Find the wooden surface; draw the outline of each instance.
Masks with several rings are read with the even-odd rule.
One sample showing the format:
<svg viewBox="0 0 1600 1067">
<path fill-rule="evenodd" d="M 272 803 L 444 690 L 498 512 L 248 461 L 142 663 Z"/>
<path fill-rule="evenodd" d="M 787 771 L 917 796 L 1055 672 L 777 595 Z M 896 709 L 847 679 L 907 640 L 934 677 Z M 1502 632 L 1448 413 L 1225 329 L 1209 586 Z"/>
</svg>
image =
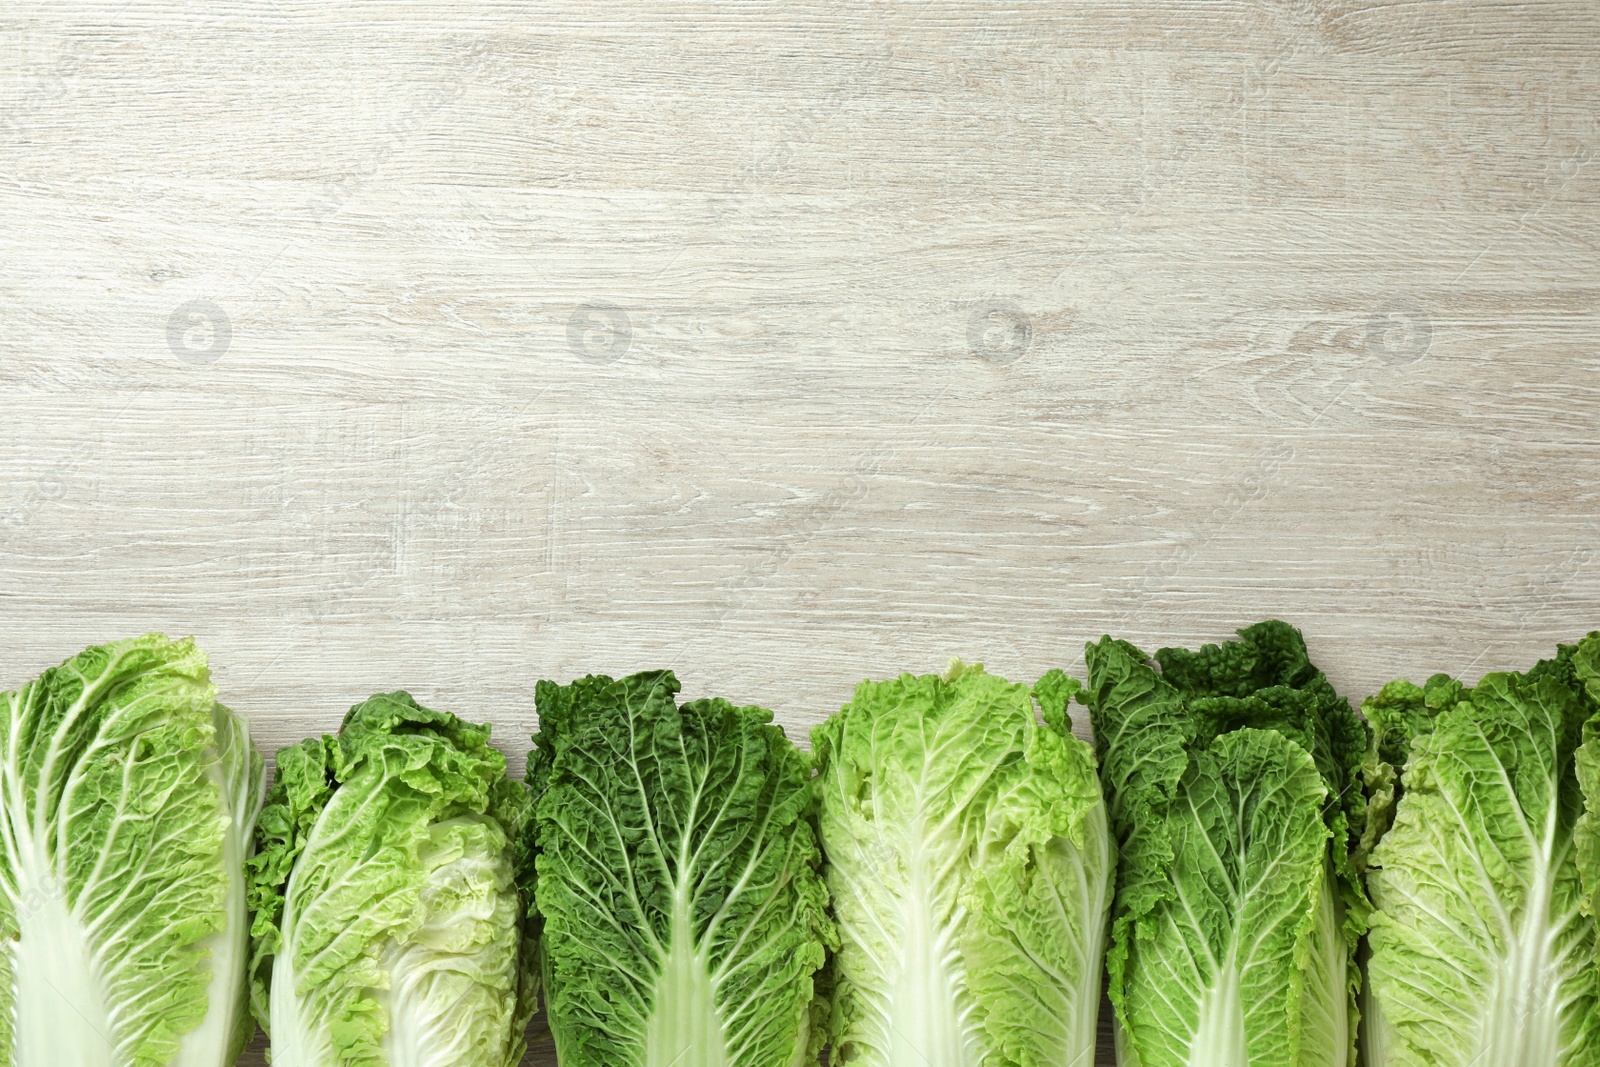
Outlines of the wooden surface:
<svg viewBox="0 0 1600 1067">
<path fill-rule="evenodd" d="M 198 635 L 222 687 L 269 749 L 323 728 L 370 691 L 407 687 L 424 702 L 492 722 L 520 771 L 538 678 L 672 666 L 688 693 L 769 705 L 797 737 L 839 705 L 861 677 L 940 668 L 955 653 L 1018 679 L 1082 667 L 1082 643 L 1109 630 L 1149 647 L 1210 641 L 1269 614 L 1303 626 L 1318 663 L 1355 699 L 1392 677 L 1522 666 L 1600 622 L 1600 356 L 1599 7 L 1590 2 L 1478 3 L 629 3 L 11 0 L 0 12 L 0 675 L 12 685 L 89 643 L 153 629 Z"/>
</svg>

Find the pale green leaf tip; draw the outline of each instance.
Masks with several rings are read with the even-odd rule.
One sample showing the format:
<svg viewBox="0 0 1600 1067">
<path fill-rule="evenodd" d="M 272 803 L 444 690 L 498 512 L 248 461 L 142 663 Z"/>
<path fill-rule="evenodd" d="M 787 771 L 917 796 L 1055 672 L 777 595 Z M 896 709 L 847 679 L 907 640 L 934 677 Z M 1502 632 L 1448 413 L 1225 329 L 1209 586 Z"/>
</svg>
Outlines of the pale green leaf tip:
<svg viewBox="0 0 1600 1067">
<path fill-rule="evenodd" d="M 950 683 L 955 681 L 967 674 L 981 674 L 985 673 L 982 662 L 966 663 L 958 656 L 952 656 L 947 669 L 941 677 L 943 681 Z"/>
</svg>

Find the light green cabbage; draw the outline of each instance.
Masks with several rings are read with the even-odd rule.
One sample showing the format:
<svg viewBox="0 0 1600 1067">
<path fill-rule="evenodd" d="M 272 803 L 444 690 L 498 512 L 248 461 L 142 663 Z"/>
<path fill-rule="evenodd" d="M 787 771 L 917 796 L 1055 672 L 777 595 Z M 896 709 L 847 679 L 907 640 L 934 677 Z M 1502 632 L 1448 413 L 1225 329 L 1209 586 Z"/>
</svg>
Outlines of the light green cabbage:
<svg viewBox="0 0 1600 1067">
<path fill-rule="evenodd" d="M 0 1064 L 24 1067 L 224 1067 L 232 1064 L 255 1029 L 244 999 L 248 936 L 243 865 L 263 790 L 263 767 L 243 721 L 217 702 L 204 655 L 191 641 L 148 636 L 89 649 L 17 691 L 0 694 Z"/>
<path fill-rule="evenodd" d="M 271 1037 L 273 1067 L 510 1067 L 518 1062 L 535 989 L 524 942 L 525 912 L 516 882 L 518 848 L 529 806 L 525 787 L 506 778 L 504 757 L 489 746 L 489 729 L 420 706 L 405 692 L 375 696 L 349 711 L 339 735 L 309 739 L 278 753 L 276 782 L 258 823 L 259 852 L 250 863 L 255 945 L 252 967 L 252 1007 Z"/>
<path fill-rule="evenodd" d="M 1031 689 L 956 663 L 947 674 L 862 682 L 849 705 L 813 731 L 827 876 L 840 929 L 831 1025 L 832 1062 L 879 1067 L 1092 1067 L 1114 859 L 1091 746 L 1070 736 L 1065 708 L 1079 683 L 1053 671 Z"/>
<path fill-rule="evenodd" d="M 1346 1067 L 1355 1060 L 1357 971 L 1353 959 L 1368 908 L 1352 859 L 1353 827 L 1365 826 L 1364 800 L 1355 775 L 1366 746 L 1364 725 L 1309 660 L 1298 630 L 1270 620 L 1239 632 L 1240 640 L 1194 652 L 1164 648 L 1153 663 L 1133 645 L 1107 637 L 1087 648 L 1089 703 L 1114 833 L 1121 849 L 1112 946 L 1107 958 L 1111 998 L 1118 1014 L 1118 1054 L 1122 1067 Z"/>
<path fill-rule="evenodd" d="M 528 775 L 536 793 L 537 911 L 541 921 L 548 1016 L 562 1067 L 792 1067 L 817 1060 L 812 1015 L 815 975 L 833 938 L 810 813 L 809 763 L 763 710 L 712 698 L 676 706 L 677 679 L 661 670 L 615 680 L 592 676 L 565 686 L 540 681 L 536 691 L 540 727 Z"/>
<path fill-rule="evenodd" d="M 1367 880 L 1375 907 L 1368 967 L 1372 994 L 1365 1046 L 1369 1067 L 1592 1067 L 1600 1064 L 1600 966 L 1593 899 L 1584 897 L 1600 886 L 1600 854 L 1594 821 L 1600 808 L 1600 639 L 1598 632 L 1525 673 L 1491 673 L 1470 689 L 1441 674 L 1422 687 L 1395 681 L 1364 706 L 1377 740 L 1366 769 L 1393 815 L 1377 820 Z"/>
<path fill-rule="evenodd" d="M 1571 668 L 1573 681 L 1581 685 L 1587 707 L 1596 711 L 1584 723 L 1583 740 L 1575 759 L 1577 777 L 1585 799 L 1585 808 L 1575 827 L 1576 861 L 1580 871 L 1586 896 L 1582 909 L 1585 917 L 1600 923 L 1600 632 L 1594 632 L 1570 651 L 1561 651 Z M 1600 956 L 1600 935 L 1597 935 L 1597 956 Z"/>
</svg>

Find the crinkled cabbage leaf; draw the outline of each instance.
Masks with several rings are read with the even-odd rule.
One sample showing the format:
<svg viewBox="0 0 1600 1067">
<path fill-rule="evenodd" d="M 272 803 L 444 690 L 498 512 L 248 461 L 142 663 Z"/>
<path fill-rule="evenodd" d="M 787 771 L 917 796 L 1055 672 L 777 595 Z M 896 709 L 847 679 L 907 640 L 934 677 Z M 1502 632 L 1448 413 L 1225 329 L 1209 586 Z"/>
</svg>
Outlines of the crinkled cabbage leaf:
<svg viewBox="0 0 1600 1067">
<path fill-rule="evenodd" d="M 832 1062 L 879 1067 L 1092 1067 L 1114 860 L 1091 746 L 1070 735 L 1066 708 L 1079 683 L 1054 670 L 1031 689 L 957 662 L 946 674 L 861 682 L 849 704 L 813 732 L 827 875 L 842 939 L 833 975 Z"/>
<path fill-rule="evenodd" d="M 1107 637 L 1087 647 L 1087 690 L 1112 828 L 1121 853 L 1111 949 L 1107 956 L 1111 1000 L 1117 1012 L 1119 1061 L 1126 1067 L 1344 1067 L 1354 1061 L 1358 972 L 1354 957 L 1368 907 L 1352 858 L 1355 829 L 1367 821 L 1357 772 L 1366 747 L 1365 726 L 1309 660 L 1299 631 L 1274 619 L 1239 631 L 1239 640 L 1191 651 L 1163 648 L 1152 661 L 1131 644 Z"/>
<path fill-rule="evenodd" d="M 524 942 L 525 910 L 515 876 L 529 805 L 526 788 L 506 776 L 504 756 L 489 746 L 489 729 L 419 705 L 405 692 L 374 696 L 349 712 L 338 735 L 309 739 L 278 752 L 276 783 L 259 820 L 259 849 L 250 866 L 253 909 L 252 1008 L 271 1036 L 273 1067 L 510 1067 L 519 1061 L 536 988 Z"/>
<path fill-rule="evenodd" d="M 539 727 L 529 773 L 538 800 L 533 832 L 548 1014 L 562 1067 L 786 1067 L 816 1059 L 812 1019 L 815 975 L 833 938 L 813 826 L 809 763 L 763 710 L 712 698 L 676 705 L 679 684 L 671 672 L 654 670 L 619 679 L 592 675 L 565 686 L 540 681 L 536 690 Z"/>
<path fill-rule="evenodd" d="M 190 641 L 151 635 L 88 649 L 18 690 L 0 695 L 0 1063 L 22 1067 L 228 1067 L 255 1031 L 244 999 L 249 940 L 243 865 L 263 792 L 263 766 L 242 720 L 216 702 L 205 655 Z"/>
<path fill-rule="evenodd" d="M 1368 966 L 1371 994 L 1365 1049 L 1371 1067 L 1482 1067 L 1496 1063 L 1526 1067 L 1589 1067 L 1600 1064 L 1600 973 L 1593 894 L 1600 875 L 1594 822 L 1600 801 L 1600 641 L 1599 632 L 1525 673 L 1490 673 L 1470 688 L 1440 674 L 1421 686 L 1393 682 L 1365 706 L 1379 740 L 1368 760 L 1368 780 L 1385 783 L 1393 819 L 1371 853 L 1367 877 L 1374 905 Z"/>
</svg>

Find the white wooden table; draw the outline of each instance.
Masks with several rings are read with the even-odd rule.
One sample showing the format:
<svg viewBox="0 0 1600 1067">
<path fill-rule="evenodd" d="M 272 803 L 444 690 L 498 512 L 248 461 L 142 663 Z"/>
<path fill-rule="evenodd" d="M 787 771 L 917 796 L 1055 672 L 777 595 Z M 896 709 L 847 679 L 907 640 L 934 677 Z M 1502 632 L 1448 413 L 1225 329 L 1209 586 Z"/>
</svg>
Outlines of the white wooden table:
<svg viewBox="0 0 1600 1067">
<path fill-rule="evenodd" d="M 493 723 L 520 773 L 537 678 L 671 666 L 687 691 L 764 704 L 800 739 L 865 676 L 938 669 L 955 653 L 1019 680 L 1082 666 L 1082 643 L 1109 630 L 1149 647 L 1217 640 L 1266 615 L 1296 622 L 1333 681 L 1357 700 L 1389 678 L 1523 666 L 1600 622 L 1600 71 L 1594 3 L 912 3 L 220 2 L 10 0 L 0 17 L 0 677 L 12 686 L 87 644 L 153 629 L 196 635 L 268 750 L 323 728 L 369 692 L 406 686 L 424 702 Z"/>
</svg>

